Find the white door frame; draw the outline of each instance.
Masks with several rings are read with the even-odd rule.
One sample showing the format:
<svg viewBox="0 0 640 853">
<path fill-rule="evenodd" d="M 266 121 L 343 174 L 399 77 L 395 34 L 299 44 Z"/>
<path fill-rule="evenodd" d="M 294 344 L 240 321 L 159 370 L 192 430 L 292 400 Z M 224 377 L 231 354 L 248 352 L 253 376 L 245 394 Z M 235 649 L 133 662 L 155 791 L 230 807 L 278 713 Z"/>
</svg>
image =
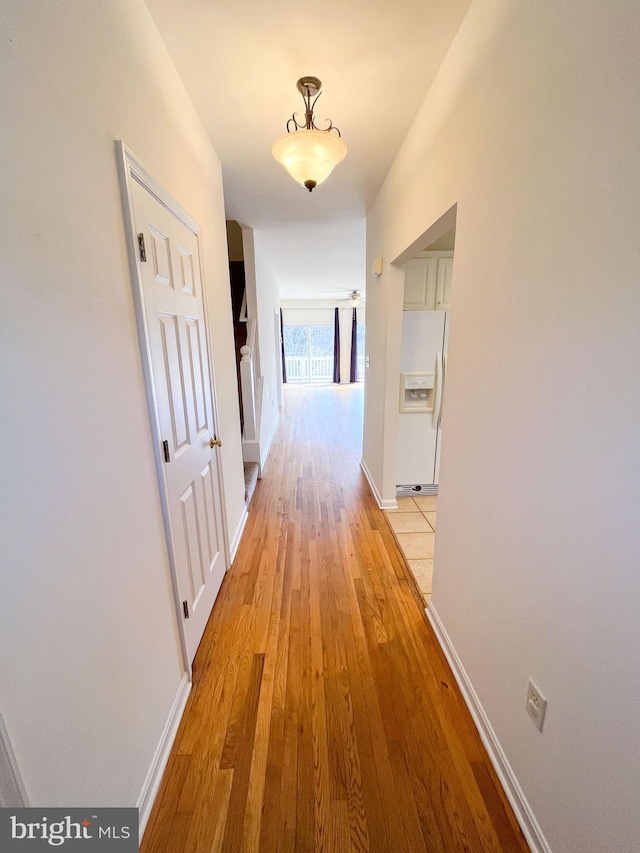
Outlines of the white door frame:
<svg viewBox="0 0 640 853">
<path fill-rule="evenodd" d="M 176 618 L 178 625 L 185 668 L 191 681 L 192 673 L 185 635 L 181 600 L 175 563 L 165 475 L 165 468 L 161 451 L 162 442 L 152 366 L 150 345 L 144 305 L 144 298 L 132 196 L 132 181 L 136 181 L 196 236 L 198 247 L 198 257 L 201 271 L 205 332 L 213 409 L 213 427 L 215 434 L 219 435 L 217 399 L 209 329 L 209 319 L 200 233 L 200 227 L 190 215 L 150 173 L 121 140 L 117 140 L 116 148 L 126 229 L 127 246 L 141 352 L 154 453 L 174 598 Z M 219 467 L 220 506 L 222 515 L 225 570 L 229 569 L 231 563 L 228 538 L 227 515 L 224 494 L 223 464 L 220 456 Z"/>
</svg>

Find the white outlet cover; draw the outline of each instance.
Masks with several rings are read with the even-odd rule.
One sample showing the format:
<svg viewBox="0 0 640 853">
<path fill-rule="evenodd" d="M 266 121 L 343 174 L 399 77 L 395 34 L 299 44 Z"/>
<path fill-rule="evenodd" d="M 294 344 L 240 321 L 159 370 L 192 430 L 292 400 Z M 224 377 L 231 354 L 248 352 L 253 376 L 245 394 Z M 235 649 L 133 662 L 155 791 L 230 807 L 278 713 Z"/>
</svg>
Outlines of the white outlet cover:
<svg viewBox="0 0 640 853">
<path fill-rule="evenodd" d="M 528 714 L 532 719 L 539 730 L 542 731 L 547 705 L 547 700 L 531 678 L 529 679 L 526 702 L 525 706 Z"/>
</svg>

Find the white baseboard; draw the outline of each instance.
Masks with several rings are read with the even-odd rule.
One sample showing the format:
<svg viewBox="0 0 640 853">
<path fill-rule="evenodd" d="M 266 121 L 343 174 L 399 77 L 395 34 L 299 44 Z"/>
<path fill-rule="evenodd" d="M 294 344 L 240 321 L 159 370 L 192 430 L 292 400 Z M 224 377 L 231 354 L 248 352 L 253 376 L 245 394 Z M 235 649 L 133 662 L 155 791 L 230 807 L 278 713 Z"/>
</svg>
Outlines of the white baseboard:
<svg viewBox="0 0 640 853">
<path fill-rule="evenodd" d="M 230 546 L 230 562 L 229 567 L 233 564 L 241 541 L 242 537 L 248 518 L 248 513 L 246 507 L 243 507 L 242 514 Z"/>
<path fill-rule="evenodd" d="M 184 672 L 182 679 L 172 707 L 166 722 L 137 802 L 137 806 L 139 810 L 139 825 L 140 839 L 142 839 L 169 757 L 187 701 L 192 686 L 187 673 Z"/>
<path fill-rule="evenodd" d="M 457 653 L 433 605 L 426 607 L 426 614 L 450 666 L 491 761 L 529 846 L 534 853 L 552 853 L 551 849 L 515 775 L 486 713 Z"/>
<path fill-rule="evenodd" d="M 0 808 L 26 808 L 30 805 L 26 791 L 8 735 L 2 715 L 0 715 Z"/>
<path fill-rule="evenodd" d="M 373 495 L 380 509 L 384 510 L 387 509 L 397 509 L 397 500 L 382 500 L 374 481 L 365 463 L 364 459 L 361 459 L 361 468 L 367 480 Z"/>
</svg>

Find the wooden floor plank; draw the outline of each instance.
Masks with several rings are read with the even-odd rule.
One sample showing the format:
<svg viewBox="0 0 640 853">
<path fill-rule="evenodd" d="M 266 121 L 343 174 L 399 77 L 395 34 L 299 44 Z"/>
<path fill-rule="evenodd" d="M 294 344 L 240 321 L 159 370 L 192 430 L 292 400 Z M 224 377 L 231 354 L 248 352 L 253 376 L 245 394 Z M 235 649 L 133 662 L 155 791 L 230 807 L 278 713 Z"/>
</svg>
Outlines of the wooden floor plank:
<svg viewBox="0 0 640 853">
<path fill-rule="evenodd" d="M 291 387 L 285 389 L 286 404 L 263 477 L 256 488 L 246 529 L 234 564 L 224 581 L 194 664 L 193 688 L 142 844 L 142 853 L 217 853 L 224 850 L 252 853 L 393 853 L 523 853 L 527 847 L 442 652 L 425 617 L 421 599 L 383 514 L 377 507 L 361 470 L 362 390 L 359 386 Z"/>
<path fill-rule="evenodd" d="M 324 660 L 324 646 L 321 627 L 321 619 L 320 590 L 318 573 L 310 573 L 310 633 L 311 655 L 311 699 L 314 776 L 315 836 L 315 850 L 324 853 L 331 851 L 332 815 L 330 797 L 330 783 L 329 770 L 326 759 L 328 752 L 328 740 Z"/>
<path fill-rule="evenodd" d="M 298 737 L 300 694 L 300 647 L 301 641 L 300 614 L 300 590 L 292 589 L 290 596 L 289 612 L 288 651 L 286 700 L 284 719 L 284 745 L 279 805 L 277 816 L 277 827 L 274 820 L 274 829 L 278 843 L 277 850 L 288 853 L 295 849 L 297 822 L 298 752 Z M 273 848 L 264 846 L 265 851 Z"/>
<path fill-rule="evenodd" d="M 241 738 L 237 753 L 224 834 L 221 849 L 227 853 L 234 853 L 242 848 L 249 787 L 250 770 L 253 754 L 255 734 L 265 655 L 257 654 L 252 656 L 249 682 L 244 710 Z"/>
</svg>

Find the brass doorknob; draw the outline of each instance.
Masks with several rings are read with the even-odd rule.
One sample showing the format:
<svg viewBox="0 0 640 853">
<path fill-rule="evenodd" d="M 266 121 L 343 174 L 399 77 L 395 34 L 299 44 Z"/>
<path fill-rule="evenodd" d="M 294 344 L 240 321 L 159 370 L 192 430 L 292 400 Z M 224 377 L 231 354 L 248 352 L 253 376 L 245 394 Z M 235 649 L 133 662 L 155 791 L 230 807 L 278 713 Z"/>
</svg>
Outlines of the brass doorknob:
<svg viewBox="0 0 640 853">
<path fill-rule="evenodd" d="M 222 446 L 222 440 L 219 438 L 215 437 L 210 439 L 209 444 L 210 448 L 212 449 L 217 446 L 220 447 Z"/>
</svg>

